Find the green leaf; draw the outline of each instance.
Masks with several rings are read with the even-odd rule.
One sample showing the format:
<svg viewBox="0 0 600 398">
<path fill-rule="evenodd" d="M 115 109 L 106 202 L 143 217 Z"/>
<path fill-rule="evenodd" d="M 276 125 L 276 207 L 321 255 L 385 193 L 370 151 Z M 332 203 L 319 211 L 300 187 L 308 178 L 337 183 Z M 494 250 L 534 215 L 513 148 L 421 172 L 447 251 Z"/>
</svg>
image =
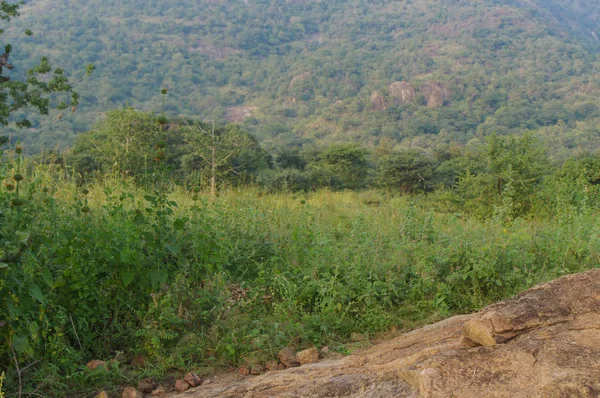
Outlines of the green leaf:
<svg viewBox="0 0 600 398">
<path fill-rule="evenodd" d="M 38 285 L 34 284 L 30 287 L 30 293 L 31 297 L 32 297 L 41 303 L 45 302 L 44 301 L 44 297 L 42 292 Z"/>
<path fill-rule="evenodd" d="M 132 283 L 135 277 L 135 271 L 132 269 L 127 269 L 122 269 L 120 274 L 124 286 L 127 286 Z"/>
<path fill-rule="evenodd" d="M 1 262 L 0 263 L 0 269 L 5 269 L 9 267 L 9 265 L 5 263 Z"/>
<path fill-rule="evenodd" d="M 155 196 L 149 195 L 144 195 L 144 199 L 149 202 L 153 205 L 156 205 L 157 203 L 157 198 Z"/>
<path fill-rule="evenodd" d="M 173 245 L 166 245 L 166 247 L 172 254 L 177 255 L 179 254 L 180 250 L 179 246 Z"/>
<path fill-rule="evenodd" d="M 43 268 L 41 272 L 41 275 L 44 281 L 49 287 L 53 287 L 54 282 L 53 281 L 52 275 L 49 269 L 47 268 Z"/>
<path fill-rule="evenodd" d="M 133 220 L 134 224 L 138 225 L 142 225 L 145 223 L 145 219 L 143 215 L 140 211 L 136 211 L 136 213 L 133 218 Z"/>
<path fill-rule="evenodd" d="M 16 232 L 16 235 L 20 244 L 26 245 L 28 243 L 30 236 L 30 234 L 29 233 L 21 232 Z"/>
<path fill-rule="evenodd" d="M 18 354 L 22 353 L 26 351 L 29 347 L 29 342 L 27 336 L 21 336 L 15 335 L 13 339 L 13 347 Z"/>
<path fill-rule="evenodd" d="M 158 270 L 153 270 L 150 275 L 151 279 L 151 283 L 153 288 L 157 288 L 160 284 L 165 284 L 168 278 L 168 270 L 164 269 L 156 269 Z"/>
<path fill-rule="evenodd" d="M 174 229 L 179 231 L 184 229 L 187 219 L 183 218 L 178 218 L 174 221 L 173 225 Z"/>
</svg>

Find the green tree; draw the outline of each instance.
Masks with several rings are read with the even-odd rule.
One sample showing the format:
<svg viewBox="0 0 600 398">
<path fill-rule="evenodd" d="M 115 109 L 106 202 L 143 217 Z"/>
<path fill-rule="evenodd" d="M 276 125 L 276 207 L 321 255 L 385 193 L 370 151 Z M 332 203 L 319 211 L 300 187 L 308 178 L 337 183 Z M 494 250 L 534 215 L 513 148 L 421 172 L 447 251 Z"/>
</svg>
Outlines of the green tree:
<svg viewBox="0 0 600 398">
<path fill-rule="evenodd" d="M 341 144 L 339 145 L 333 145 L 325 149 L 318 154 L 317 161 L 309 164 L 309 168 L 314 174 L 320 171 L 333 176 L 340 181 L 342 187 L 351 189 L 365 186 L 369 168 L 368 156 L 369 152 L 365 149 L 355 144 Z"/>
<path fill-rule="evenodd" d="M 60 100 L 57 107 L 61 110 L 71 106 L 74 112 L 78 102 L 79 95 L 73 91 L 62 69 L 58 68 L 52 68 L 47 57 L 42 57 L 39 65 L 27 71 L 27 79 L 23 81 L 13 80 L 5 74 L 7 70 L 13 70 L 14 66 L 9 61 L 9 57 L 13 50 L 12 44 L 5 44 L 4 52 L 0 57 L 0 124 L 5 126 L 9 124 L 11 114 L 22 109 L 32 108 L 44 115 L 49 113 L 50 97 L 51 93 L 70 93 L 69 103 Z M 11 4 L 6 1 L 0 1 L 0 20 L 8 22 L 19 15 L 19 4 Z M 28 127 L 32 124 L 27 118 L 23 117 L 14 122 L 19 127 Z M 26 29 L 25 34 L 31 36 L 32 32 Z M 93 66 L 88 66 L 88 72 L 93 71 Z M 4 33 L 5 29 L 0 29 L 0 36 Z M 0 145 L 6 143 L 6 140 L 1 140 Z"/>
<path fill-rule="evenodd" d="M 150 167 L 165 160 L 165 132 L 155 116 L 149 113 L 141 112 L 129 107 L 108 111 L 105 120 L 100 123 L 94 131 L 83 134 L 77 138 L 73 148 L 74 162 L 78 170 L 84 172 L 98 169 L 105 171 L 111 169 L 130 175 L 139 176 Z"/>
<path fill-rule="evenodd" d="M 229 177 L 233 175 L 240 176 L 250 171 L 254 172 L 267 165 L 267 156 L 254 137 L 236 125 L 217 126 L 214 121 L 211 125 L 197 122 L 188 124 L 184 133 L 184 138 L 189 147 L 187 154 L 182 157 L 182 166 L 188 173 L 201 169 L 207 169 L 210 176 L 210 188 L 212 197 L 216 197 L 217 191 L 217 179 Z"/>
<path fill-rule="evenodd" d="M 410 150 L 401 152 L 395 152 L 380 158 L 377 163 L 377 173 L 376 182 L 379 187 L 397 189 L 407 193 L 425 190 L 432 182 L 433 170 L 434 162 L 419 152 L 417 151 Z"/>
</svg>

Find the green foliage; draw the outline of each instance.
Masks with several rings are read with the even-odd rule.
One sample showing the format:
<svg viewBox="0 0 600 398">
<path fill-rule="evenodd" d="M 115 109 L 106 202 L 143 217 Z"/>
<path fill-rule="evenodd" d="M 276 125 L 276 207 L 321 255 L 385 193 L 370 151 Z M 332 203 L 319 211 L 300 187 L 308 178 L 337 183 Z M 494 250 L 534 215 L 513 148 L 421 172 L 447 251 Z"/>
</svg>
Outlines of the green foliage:
<svg viewBox="0 0 600 398">
<path fill-rule="evenodd" d="M 392 153 L 379 159 L 377 165 L 377 186 L 384 188 L 392 189 L 407 193 L 423 191 L 427 188 L 432 186 L 433 167 L 434 163 L 422 154 L 416 151 L 403 151 L 405 152 Z"/>
<path fill-rule="evenodd" d="M 23 367 L 33 364 L 24 374 L 24 393 L 36 392 L 50 397 L 68 392 L 87 397 L 96 386 L 135 380 L 142 376 L 124 364 L 137 355 L 144 355 L 153 363 L 156 376 L 170 368 L 227 366 L 273 358 L 279 349 L 296 341 L 348 350 L 351 333 L 374 334 L 394 327 L 408 328 L 453 314 L 468 312 L 512 295 L 536 283 L 596 266 L 598 255 L 598 200 L 590 192 L 594 187 L 596 158 L 580 158 L 566 163 L 558 172 L 537 182 L 532 192 L 517 189 L 519 181 L 527 181 L 538 173 L 539 153 L 530 148 L 530 137 L 515 140 L 494 138 L 479 153 L 488 168 L 476 175 L 466 173 L 458 184 L 478 183 L 484 199 L 492 195 L 485 218 L 466 201 L 452 211 L 436 211 L 449 191 L 455 201 L 460 191 L 442 190 L 410 197 L 372 191 L 335 193 L 328 190 L 291 195 L 250 190 L 227 192 L 209 201 L 205 195 L 167 182 L 160 172 L 150 184 L 134 185 L 132 179 L 110 174 L 83 187 L 64 173 L 60 163 L 38 162 L 11 151 L 0 165 L 0 175 L 4 183 L 0 191 L 0 295 L 2 299 L 0 337 L 0 372 L 6 372 L 5 388 L 9 395 L 18 389 L 11 351 Z M 535 218 L 529 221 L 521 217 L 523 194 L 556 199 L 536 201 L 526 215 Z M 82 366 L 91 359 L 107 360 L 107 370 L 91 373 Z M 336 147 L 328 154 L 345 157 L 357 147 Z M 321 152 L 305 156 L 308 167 L 312 161 L 321 162 Z M 502 196 L 497 199 L 497 175 L 503 175 Z M 528 162 L 508 161 L 509 154 L 526 157 Z M 275 172 L 306 173 L 293 167 Z M 47 381 L 41 386 L 35 381 L 41 377 Z"/>
<path fill-rule="evenodd" d="M 412 138 L 423 136 L 442 144 L 465 144 L 476 134 L 510 134 L 526 129 L 545 131 L 563 122 L 568 127 L 562 138 L 595 137 L 578 123 L 592 123 L 598 116 L 596 99 L 600 93 L 594 83 L 598 66 L 598 43 L 593 37 L 600 10 L 595 4 L 563 0 L 502 2 L 479 0 L 463 2 L 346 0 L 287 2 L 261 1 L 249 7 L 241 0 L 225 2 L 136 0 L 128 2 L 78 2 L 66 7 L 46 8 L 42 2 L 32 3 L 17 24 L 18 28 L 5 32 L 28 69 L 42 56 L 56 57 L 79 81 L 88 63 L 96 64 L 95 79 L 84 79 L 76 86 L 85 105 L 72 116 L 58 120 L 30 119 L 36 129 L 19 133 L 19 137 L 33 152 L 43 148 L 68 147 L 77 134 L 89 130 L 102 111 L 130 103 L 144 110 L 164 113 L 208 120 L 214 112 L 218 120 L 238 121 L 262 142 L 278 146 L 310 141 L 321 145 L 344 142 L 374 143 L 386 137 L 409 148 L 428 149 L 427 145 Z M 401 101 L 391 88 L 392 82 L 410 82 L 415 92 L 413 100 Z M 375 90 L 382 96 L 383 106 L 372 107 L 371 96 Z M 36 33 L 29 38 L 20 33 L 29 27 Z M 168 99 L 161 95 L 157 88 L 168 88 Z"/>
<path fill-rule="evenodd" d="M 27 70 L 27 77 L 24 81 L 14 80 L 5 73 L 4 69 L 13 70 L 14 66 L 8 61 L 13 49 L 12 44 L 5 44 L 4 53 L 0 58 L 0 106 L 0 125 L 7 126 L 9 122 L 14 121 L 17 127 L 31 127 L 31 122 L 24 116 L 12 121 L 10 117 L 19 111 L 31 107 L 43 115 L 48 115 L 50 103 L 50 95 L 56 93 L 70 93 L 70 106 L 77 107 L 79 96 L 72 88 L 62 70 L 58 68 L 53 70 L 46 56 L 42 56 L 39 64 Z M 11 4 L 3 0 L 0 4 L 0 20 L 8 22 L 19 15 L 19 4 Z M 57 105 L 60 110 L 67 108 L 66 102 L 62 101 Z M 24 34 L 31 37 L 32 31 L 27 29 Z M 1 29 L 0 34 L 4 34 L 6 29 Z M 5 142 L 0 142 L 1 147 Z"/>
</svg>

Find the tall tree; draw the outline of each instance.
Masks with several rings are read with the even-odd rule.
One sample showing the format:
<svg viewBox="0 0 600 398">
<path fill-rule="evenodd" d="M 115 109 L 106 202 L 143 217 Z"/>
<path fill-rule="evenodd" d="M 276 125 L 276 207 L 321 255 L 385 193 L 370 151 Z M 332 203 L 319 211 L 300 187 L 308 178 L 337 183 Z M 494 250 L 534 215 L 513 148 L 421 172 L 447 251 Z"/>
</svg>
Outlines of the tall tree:
<svg viewBox="0 0 600 398">
<path fill-rule="evenodd" d="M 256 139 L 236 125 L 216 126 L 213 118 L 212 124 L 196 123 L 188 124 L 185 136 L 186 143 L 190 146 L 190 152 L 182 158 L 183 167 L 189 171 L 199 168 L 208 168 L 210 175 L 210 183 L 211 195 L 215 198 L 217 191 L 217 180 L 219 176 L 225 177 L 233 174 L 238 174 L 259 163 L 265 163 L 265 153 L 260 147 Z"/>
</svg>

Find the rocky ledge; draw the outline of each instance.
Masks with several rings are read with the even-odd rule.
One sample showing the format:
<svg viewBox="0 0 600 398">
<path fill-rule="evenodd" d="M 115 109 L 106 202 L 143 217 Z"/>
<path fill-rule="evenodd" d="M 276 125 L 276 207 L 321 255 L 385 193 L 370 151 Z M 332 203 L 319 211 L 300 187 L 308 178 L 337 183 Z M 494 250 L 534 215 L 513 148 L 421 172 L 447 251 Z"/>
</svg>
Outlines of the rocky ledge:
<svg viewBox="0 0 600 398">
<path fill-rule="evenodd" d="M 429 398 L 464 397 L 508 398 L 563 397 L 598 397 L 600 393 L 600 269 L 568 276 L 552 282 L 537 286 L 509 300 L 495 304 L 475 314 L 455 317 L 400 336 L 390 341 L 376 345 L 363 352 L 337 360 L 328 360 L 253 377 L 219 380 L 186 392 L 186 398 L 233 397 L 425 397 Z"/>
</svg>

